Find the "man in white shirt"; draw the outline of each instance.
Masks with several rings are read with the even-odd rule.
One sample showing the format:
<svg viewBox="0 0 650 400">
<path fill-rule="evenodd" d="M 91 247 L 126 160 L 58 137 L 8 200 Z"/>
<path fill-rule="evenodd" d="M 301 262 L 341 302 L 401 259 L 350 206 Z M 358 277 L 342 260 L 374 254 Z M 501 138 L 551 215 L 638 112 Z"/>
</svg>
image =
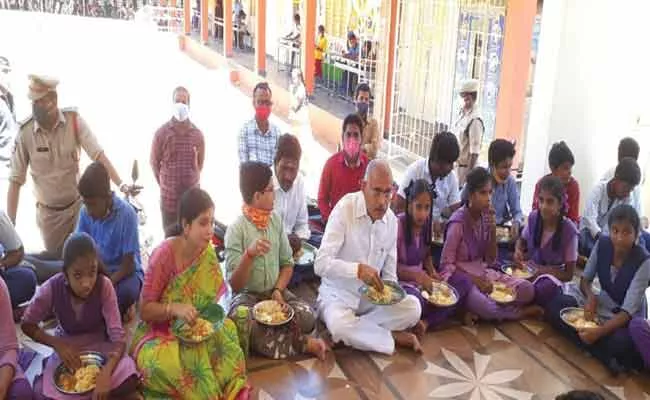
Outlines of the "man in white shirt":
<svg viewBox="0 0 650 400">
<path fill-rule="evenodd" d="M 630 137 L 625 137 L 619 142 L 618 149 L 618 162 L 627 157 L 634 159 L 638 164 L 638 159 L 640 151 L 640 147 L 637 141 Z M 640 184 L 635 187 L 631 194 L 631 204 L 637 211 L 640 217 L 644 216 L 643 211 L 642 196 L 641 192 L 643 180 L 643 171 L 641 171 L 641 179 Z M 608 181 L 614 178 L 616 167 L 612 167 L 605 172 L 600 181 Z"/>
<path fill-rule="evenodd" d="M 301 155 L 301 149 L 299 141 L 295 136 L 288 134 L 280 136 L 274 162 L 274 190 L 275 194 L 274 211 L 282 217 L 283 225 L 294 254 L 301 248 L 302 242 L 309 239 L 311 234 L 308 222 L 308 213 L 304 182 L 299 173 L 299 167 Z"/>
<path fill-rule="evenodd" d="M 407 331 L 418 324 L 421 314 L 420 304 L 415 297 L 408 295 L 399 303 L 388 306 L 375 306 L 359 296 L 358 290 L 364 283 L 378 290 L 383 290 L 383 280 L 397 282 L 396 264 L 397 242 L 397 219 L 389 207 L 393 191 L 391 169 L 384 160 L 372 160 L 366 170 L 361 191 L 345 195 L 337 204 L 330 215 L 321 246 L 315 261 L 315 273 L 322 277 L 318 300 L 320 314 L 335 342 L 343 341 L 347 345 L 363 351 L 372 351 L 388 354 L 394 353 L 395 344 L 422 351 L 417 335 Z"/>
<path fill-rule="evenodd" d="M 405 190 L 411 182 L 420 179 L 426 180 L 435 189 L 436 197 L 432 206 L 432 220 L 437 234 L 442 234 L 442 218 L 449 218 L 453 212 L 460 206 L 461 202 L 458 180 L 453 168 L 454 164 L 459 156 L 459 145 L 456 136 L 449 132 L 443 132 L 435 135 L 432 142 L 428 158 L 416 161 L 407 168 L 399 188 L 393 208 L 396 213 L 403 212 L 405 207 Z"/>
<path fill-rule="evenodd" d="M 579 249 L 580 255 L 587 257 L 590 255 L 592 249 L 599 237 L 601 233 L 608 234 L 608 221 L 609 215 L 612 209 L 621 204 L 626 204 L 633 205 L 630 194 L 639 183 L 641 174 L 639 166 L 633 158 L 625 158 L 621 160 L 616 168 L 614 177 L 608 181 L 602 181 L 598 182 L 588 198 L 580 222 L 580 238 Z"/>
<path fill-rule="evenodd" d="M 458 136 L 460 143 L 460 155 L 458 161 L 458 177 L 461 187 L 464 183 L 466 174 L 477 165 L 478 158 L 480 154 L 484 130 L 484 124 L 479 110 L 476 104 L 478 96 L 479 82 L 474 79 L 470 79 L 463 82 L 459 91 L 464 103 L 459 112 L 457 121 L 454 126 L 454 133 Z"/>
</svg>

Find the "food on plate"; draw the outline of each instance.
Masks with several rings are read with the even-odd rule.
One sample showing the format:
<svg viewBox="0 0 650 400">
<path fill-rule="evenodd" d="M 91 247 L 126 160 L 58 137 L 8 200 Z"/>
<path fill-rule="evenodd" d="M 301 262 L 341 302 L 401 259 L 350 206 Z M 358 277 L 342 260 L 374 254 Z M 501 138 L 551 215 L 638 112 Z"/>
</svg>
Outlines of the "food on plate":
<svg viewBox="0 0 650 400">
<path fill-rule="evenodd" d="M 373 286 L 369 286 L 367 294 L 368 298 L 372 301 L 378 303 L 389 303 L 392 299 L 393 293 L 393 289 L 388 285 L 384 285 L 383 290 L 381 291 L 376 290 Z"/>
<path fill-rule="evenodd" d="M 194 341 L 201 341 L 209 336 L 214 333 L 214 329 L 212 324 L 209 321 L 202 318 L 197 318 L 193 324 L 183 324 L 179 329 L 179 333 L 183 338 Z"/>
<path fill-rule="evenodd" d="M 591 320 L 587 320 L 584 315 L 584 310 L 573 310 L 565 313 L 564 318 L 567 323 L 577 329 L 587 329 L 596 328 L 600 325 L 595 321 Z"/>
<path fill-rule="evenodd" d="M 265 323 L 271 324 L 275 324 L 285 322 L 288 318 L 288 314 L 284 306 L 278 302 L 273 300 L 269 300 L 261 303 L 255 308 L 255 316 L 258 321 Z"/>
<path fill-rule="evenodd" d="M 432 286 L 431 293 L 424 291 L 421 292 L 422 296 L 426 299 L 432 303 L 443 306 L 449 306 L 455 304 L 457 301 L 456 296 L 453 290 L 448 286 L 442 283 L 434 282 Z"/>
<path fill-rule="evenodd" d="M 96 380 L 101 370 L 99 366 L 93 364 L 82 367 L 76 370 L 74 374 L 66 372 L 59 377 L 58 384 L 64 390 L 68 392 L 84 393 L 93 390 L 96 385 Z"/>
<path fill-rule="evenodd" d="M 497 302 L 502 303 L 507 303 L 511 302 L 515 300 L 515 296 L 512 289 L 508 288 L 507 286 L 502 283 L 493 283 L 493 289 L 489 296 Z"/>
<path fill-rule="evenodd" d="M 525 279 L 531 277 L 532 275 L 531 271 L 527 268 L 518 268 L 508 267 L 503 271 L 507 274 L 516 278 L 520 278 Z"/>
<path fill-rule="evenodd" d="M 496 232 L 497 240 L 500 241 L 510 241 L 511 239 L 510 232 L 510 228 L 508 227 L 496 227 Z"/>
</svg>

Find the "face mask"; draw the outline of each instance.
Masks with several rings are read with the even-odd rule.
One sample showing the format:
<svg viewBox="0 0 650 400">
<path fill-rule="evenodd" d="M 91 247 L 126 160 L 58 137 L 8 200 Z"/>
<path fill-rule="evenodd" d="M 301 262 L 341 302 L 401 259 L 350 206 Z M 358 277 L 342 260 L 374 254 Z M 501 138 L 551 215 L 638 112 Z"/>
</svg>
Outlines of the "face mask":
<svg viewBox="0 0 650 400">
<path fill-rule="evenodd" d="M 41 125 L 48 122 L 49 120 L 49 115 L 47 110 L 34 104 L 33 103 L 32 111 L 34 119 Z"/>
<path fill-rule="evenodd" d="M 271 107 L 269 106 L 259 106 L 255 108 L 256 116 L 256 118 L 260 120 L 266 120 L 269 118 L 271 111 Z"/>
<path fill-rule="evenodd" d="M 349 158 L 355 158 L 358 156 L 360 149 L 360 141 L 357 139 L 350 138 L 350 139 L 345 140 L 343 149 L 346 154 L 347 154 Z"/>
<path fill-rule="evenodd" d="M 185 121 L 189 119 L 189 106 L 183 103 L 178 102 L 180 103 L 175 103 L 173 106 L 173 118 L 180 122 L 181 122 Z"/>
<path fill-rule="evenodd" d="M 368 112 L 369 108 L 369 104 L 364 102 L 358 102 L 357 104 L 356 102 L 356 107 L 359 114 L 364 115 L 366 115 Z"/>
</svg>

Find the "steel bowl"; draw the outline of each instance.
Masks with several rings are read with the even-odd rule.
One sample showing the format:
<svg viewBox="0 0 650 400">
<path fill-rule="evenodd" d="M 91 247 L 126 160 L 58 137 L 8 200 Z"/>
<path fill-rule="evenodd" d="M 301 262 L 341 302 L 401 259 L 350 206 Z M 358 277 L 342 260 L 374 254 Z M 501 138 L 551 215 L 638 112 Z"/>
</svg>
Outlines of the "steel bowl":
<svg viewBox="0 0 650 400">
<path fill-rule="evenodd" d="M 510 288 L 506 287 L 507 291 L 511 293 L 512 295 L 512 300 L 508 301 L 504 301 L 493 298 L 492 295 L 495 291 L 493 286 L 493 290 L 492 293 L 490 293 L 488 297 L 494 301 L 499 304 L 506 305 L 514 303 L 516 301 L 517 293 L 516 289 L 514 288 Z"/>
<path fill-rule="evenodd" d="M 61 393 L 69 395 L 82 395 L 90 393 L 95 389 L 93 388 L 85 392 L 67 391 L 62 387 L 59 384 L 62 375 L 66 373 L 73 374 L 74 372 L 70 370 L 61 362 L 55 369 L 52 379 L 55 387 Z M 106 358 L 102 353 L 91 351 L 84 351 L 79 354 L 82 366 L 96 365 L 102 368 L 106 363 Z"/>
<path fill-rule="evenodd" d="M 263 307 L 265 304 L 274 303 L 278 303 L 274 300 L 266 300 L 257 303 L 253 308 L 253 316 L 256 321 L 261 324 L 268 326 L 281 326 L 286 324 L 290 322 L 294 317 L 295 312 L 293 308 L 289 305 L 285 303 L 285 313 L 287 314 L 287 318 L 283 321 L 269 322 L 259 317 L 259 309 Z"/>
<path fill-rule="evenodd" d="M 303 253 L 299 259 L 295 260 L 295 267 L 306 267 L 313 266 L 315 260 L 316 254 L 316 248 L 311 245 L 307 243 L 303 243 L 302 248 Z"/>
<path fill-rule="evenodd" d="M 501 270 L 504 274 L 520 279 L 529 279 L 535 275 L 536 271 L 536 270 L 533 266 L 529 265 L 525 265 L 525 266 L 524 270 L 528 273 L 525 275 L 519 276 L 515 276 L 513 272 L 516 268 L 514 264 L 512 263 L 506 263 L 501 266 Z M 508 269 L 512 270 L 509 274 Z"/>
<path fill-rule="evenodd" d="M 388 286 L 392 289 L 392 293 L 391 300 L 387 302 L 379 302 L 371 299 L 368 295 L 369 290 L 369 286 L 364 284 L 358 290 L 361 295 L 369 302 L 376 305 L 383 305 L 381 306 L 389 305 L 393 305 L 401 301 L 406 297 L 406 293 L 402 287 L 398 283 L 391 281 L 384 280 L 384 285 Z"/>
<path fill-rule="evenodd" d="M 583 313 L 584 315 L 584 310 L 583 308 L 575 307 L 565 307 L 567 308 L 563 308 L 560 312 L 560 316 L 563 322 L 572 328 L 576 330 L 579 329 L 572 323 L 567 319 L 569 313 Z M 594 322 L 601 326 L 602 322 L 597 316 L 596 316 L 594 320 Z M 586 329 L 595 329 L 595 327 L 593 328 L 583 328 Z"/>
<path fill-rule="evenodd" d="M 445 282 L 435 282 L 434 285 L 444 286 L 449 289 L 452 293 L 454 297 L 454 302 L 451 304 L 440 304 L 433 301 L 431 296 L 434 289 L 430 287 L 430 290 L 425 290 L 429 296 L 426 300 L 437 307 L 441 308 L 445 308 L 454 306 L 458 303 L 459 299 L 459 295 L 456 289 L 452 286 Z"/>
</svg>

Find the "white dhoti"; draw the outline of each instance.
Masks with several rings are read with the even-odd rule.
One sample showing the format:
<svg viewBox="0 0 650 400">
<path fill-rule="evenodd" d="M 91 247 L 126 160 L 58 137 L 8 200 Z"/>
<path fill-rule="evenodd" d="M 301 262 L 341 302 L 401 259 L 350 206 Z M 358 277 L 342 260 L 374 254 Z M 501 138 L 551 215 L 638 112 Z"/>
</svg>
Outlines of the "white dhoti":
<svg viewBox="0 0 650 400">
<path fill-rule="evenodd" d="M 391 355 L 395 350 L 395 343 L 392 335 L 392 331 L 403 331 L 416 325 L 421 316 L 421 307 L 418 299 L 408 294 L 401 302 L 390 306 L 375 306 L 362 299 L 357 310 L 346 305 L 337 299 L 320 299 L 319 304 L 320 315 L 336 343 L 341 341 L 348 346 L 364 351 L 372 351 Z"/>
</svg>

